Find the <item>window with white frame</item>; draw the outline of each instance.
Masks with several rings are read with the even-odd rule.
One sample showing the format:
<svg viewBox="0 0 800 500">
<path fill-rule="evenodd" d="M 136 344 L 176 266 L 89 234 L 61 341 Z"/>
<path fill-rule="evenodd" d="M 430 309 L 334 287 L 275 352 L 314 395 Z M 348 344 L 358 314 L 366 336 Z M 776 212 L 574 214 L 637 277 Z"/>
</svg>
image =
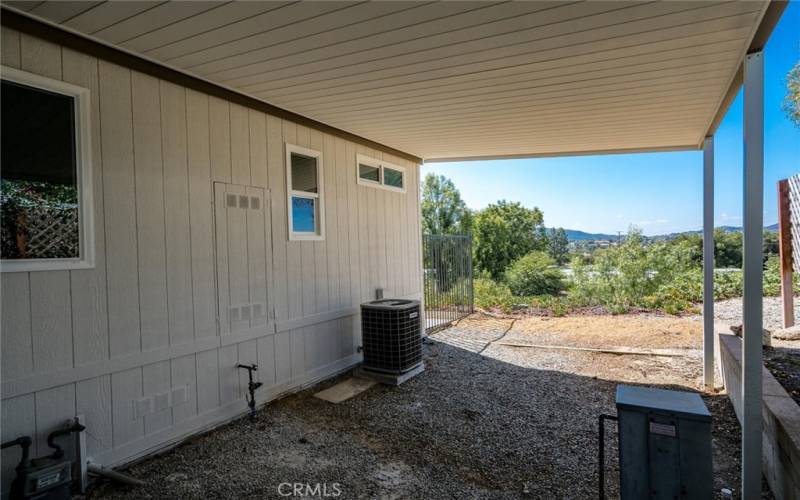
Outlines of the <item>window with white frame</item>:
<svg viewBox="0 0 800 500">
<path fill-rule="evenodd" d="M 324 240 L 324 211 L 323 168 L 322 153 L 309 149 L 293 145 L 286 144 L 287 186 L 289 240 Z"/>
<path fill-rule="evenodd" d="M 405 192 L 405 168 L 396 165 L 360 154 L 358 154 L 356 163 L 357 167 L 357 180 L 360 185 L 383 188 L 394 191 Z"/>
<path fill-rule="evenodd" d="M 7 272 L 90 268 L 94 265 L 93 215 L 91 176 L 89 90 L 67 83 L 3 66 L 0 96 L 2 100 L 1 118 L 0 185 L 0 258 L 0 268 Z"/>
</svg>

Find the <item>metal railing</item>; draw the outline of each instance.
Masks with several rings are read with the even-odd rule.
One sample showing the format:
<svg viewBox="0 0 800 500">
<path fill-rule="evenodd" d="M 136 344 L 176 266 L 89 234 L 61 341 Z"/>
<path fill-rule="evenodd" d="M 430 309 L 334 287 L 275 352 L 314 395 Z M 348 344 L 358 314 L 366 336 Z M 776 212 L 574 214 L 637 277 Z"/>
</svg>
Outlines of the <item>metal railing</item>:
<svg viewBox="0 0 800 500">
<path fill-rule="evenodd" d="M 430 333 L 472 313 L 473 309 L 472 243 L 471 237 L 466 235 L 423 235 L 424 298 L 425 302 L 426 332 Z"/>
</svg>

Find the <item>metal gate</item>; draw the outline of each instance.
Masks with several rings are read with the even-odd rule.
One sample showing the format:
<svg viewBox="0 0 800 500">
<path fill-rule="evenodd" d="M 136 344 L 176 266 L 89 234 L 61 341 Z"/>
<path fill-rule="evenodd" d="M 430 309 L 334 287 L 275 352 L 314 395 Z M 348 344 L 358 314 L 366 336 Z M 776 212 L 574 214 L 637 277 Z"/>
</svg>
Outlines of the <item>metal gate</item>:
<svg viewBox="0 0 800 500">
<path fill-rule="evenodd" d="M 452 322 L 473 313 L 472 238 L 466 235 L 423 235 L 424 291 L 426 326 L 427 333 L 446 326 Z"/>
</svg>

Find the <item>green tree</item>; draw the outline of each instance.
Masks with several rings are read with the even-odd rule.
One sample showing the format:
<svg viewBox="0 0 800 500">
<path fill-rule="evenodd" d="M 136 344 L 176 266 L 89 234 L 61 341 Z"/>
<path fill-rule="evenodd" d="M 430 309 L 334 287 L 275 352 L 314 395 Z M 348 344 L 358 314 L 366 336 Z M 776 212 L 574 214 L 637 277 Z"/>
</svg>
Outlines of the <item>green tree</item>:
<svg viewBox="0 0 800 500">
<path fill-rule="evenodd" d="M 720 268 L 740 268 L 742 265 L 742 233 L 738 231 L 728 232 L 721 229 L 714 230 L 715 248 L 715 267 Z"/>
<path fill-rule="evenodd" d="M 668 241 L 668 244 L 673 251 L 677 252 L 681 252 L 685 255 L 687 255 L 691 263 L 699 266 L 702 265 L 703 251 L 703 238 L 702 234 L 696 233 L 683 233 L 678 235 L 674 238 Z"/>
<path fill-rule="evenodd" d="M 783 108 L 790 120 L 794 122 L 796 126 L 800 127 L 800 62 L 798 62 L 790 71 L 787 75 L 787 93 L 784 100 Z"/>
<path fill-rule="evenodd" d="M 715 243 L 715 268 L 740 268 L 742 264 L 742 233 L 738 231 L 726 232 L 722 229 L 716 229 L 714 233 Z M 691 263 L 697 266 L 702 266 L 702 258 L 703 238 L 701 234 L 693 233 L 685 233 L 675 237 L 667 242 L 674 251 L 681 251 L 688 255 Z M 771 231 L 764 231 L 762 248 L 765 260 L 770 256 L 778 254 L 778 247 L 777 232 Z"/>
<path fill-rule="evenodd" d="M 452 181 L 444 176 L 437 176 L 433 174 L 427 174 L 423 182 L 421 206 L 423 232 L 427 234 L 470 234 L 472 224 L 472 215 L 462 199 L 460 193 Z"/>
<path fill-rule="evenodd" d="M 495 279 L 499 279 L 507 267 L 521 257 L 535 250 L 545 250 L 544 242 L 541 236 L 543 227 L 543 213 L 537 208 L 529 209 L 516 202 L 502 200 L 487 207 L 475 215 L 473 223 L 473 246 L 475 269 L 487 271 Z"/>
<path fill-rule="evenodd" d="M 563 273 L 555 267 L 556 263 L 552 257 L 545 252 L 534 251 L 515 261 L 507 270 L 505 274 L 507 284 L 512 293 L 517 296 L 528 296 L 549 294 L 554 295 L 565 289 Z"/>
<path fill-rule="evenodd" d="M 549 255 L 551 256 L 558 265 L 562 265 L 568 261 L 569 257 L 569 241 L 566 232 L 563 228 L 551 229 L 547 242 Z"/>
<path fill-rule="evenodd" d="M 778 235 L 777 231 L 764 231 L 763 236 L 763 248 L 762 248 L 765 260 L 771 256 L 775 256 L 779 254 L 779 248 Z"/>
</svg>

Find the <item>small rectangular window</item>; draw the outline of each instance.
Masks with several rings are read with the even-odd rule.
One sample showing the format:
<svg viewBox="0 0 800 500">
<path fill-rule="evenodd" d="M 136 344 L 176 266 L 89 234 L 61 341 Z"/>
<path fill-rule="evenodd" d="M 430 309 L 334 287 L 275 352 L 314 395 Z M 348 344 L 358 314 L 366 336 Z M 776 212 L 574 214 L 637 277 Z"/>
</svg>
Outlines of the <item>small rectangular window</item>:
<svg viewBox="0 0 800 500">
<path fill-rule="evenodd" d="M 400 189 L 404 188 L 403 177 L 403 173 L 402 171 L 387 167 L 383 168 L 384 185 Z"/>
<path fill-rule="evenodd" d="M 369 165 L 363 164 L 359 164 L 359 175 L 360 179 L 371 182 L 378 183 L 380 182 L 380 167 L 376 166 Z"/>
<path fill-rule="evenodd" d="M 322 182 L 322 156 L 320 152 L 292 145 L 286 144 L 288 211 L 289 240 L 320 240 L 324 238 L 324 219 L 323 215 L 324 197 Z"/>
<path fill-rule="evenodd" d="M 405 188 L 404 177 L 405 169 L 396 165 L 360 154 L 358 154 L 356 159 L 357 173 L 357 182 L 362 185 L 381 188 L 394 191 L 405 192 Z"/>
<path fill-rule="evenodd" d="M 86 268 L 93 266 L 92 212 L 89 146 L 89 109 L 88 90 L 56 80 L 4 67 L 0 93 L 2 101 L 2 149 L 0 153 L 0 243 L 3 271 L 27 271 Z"/>
</svg>

